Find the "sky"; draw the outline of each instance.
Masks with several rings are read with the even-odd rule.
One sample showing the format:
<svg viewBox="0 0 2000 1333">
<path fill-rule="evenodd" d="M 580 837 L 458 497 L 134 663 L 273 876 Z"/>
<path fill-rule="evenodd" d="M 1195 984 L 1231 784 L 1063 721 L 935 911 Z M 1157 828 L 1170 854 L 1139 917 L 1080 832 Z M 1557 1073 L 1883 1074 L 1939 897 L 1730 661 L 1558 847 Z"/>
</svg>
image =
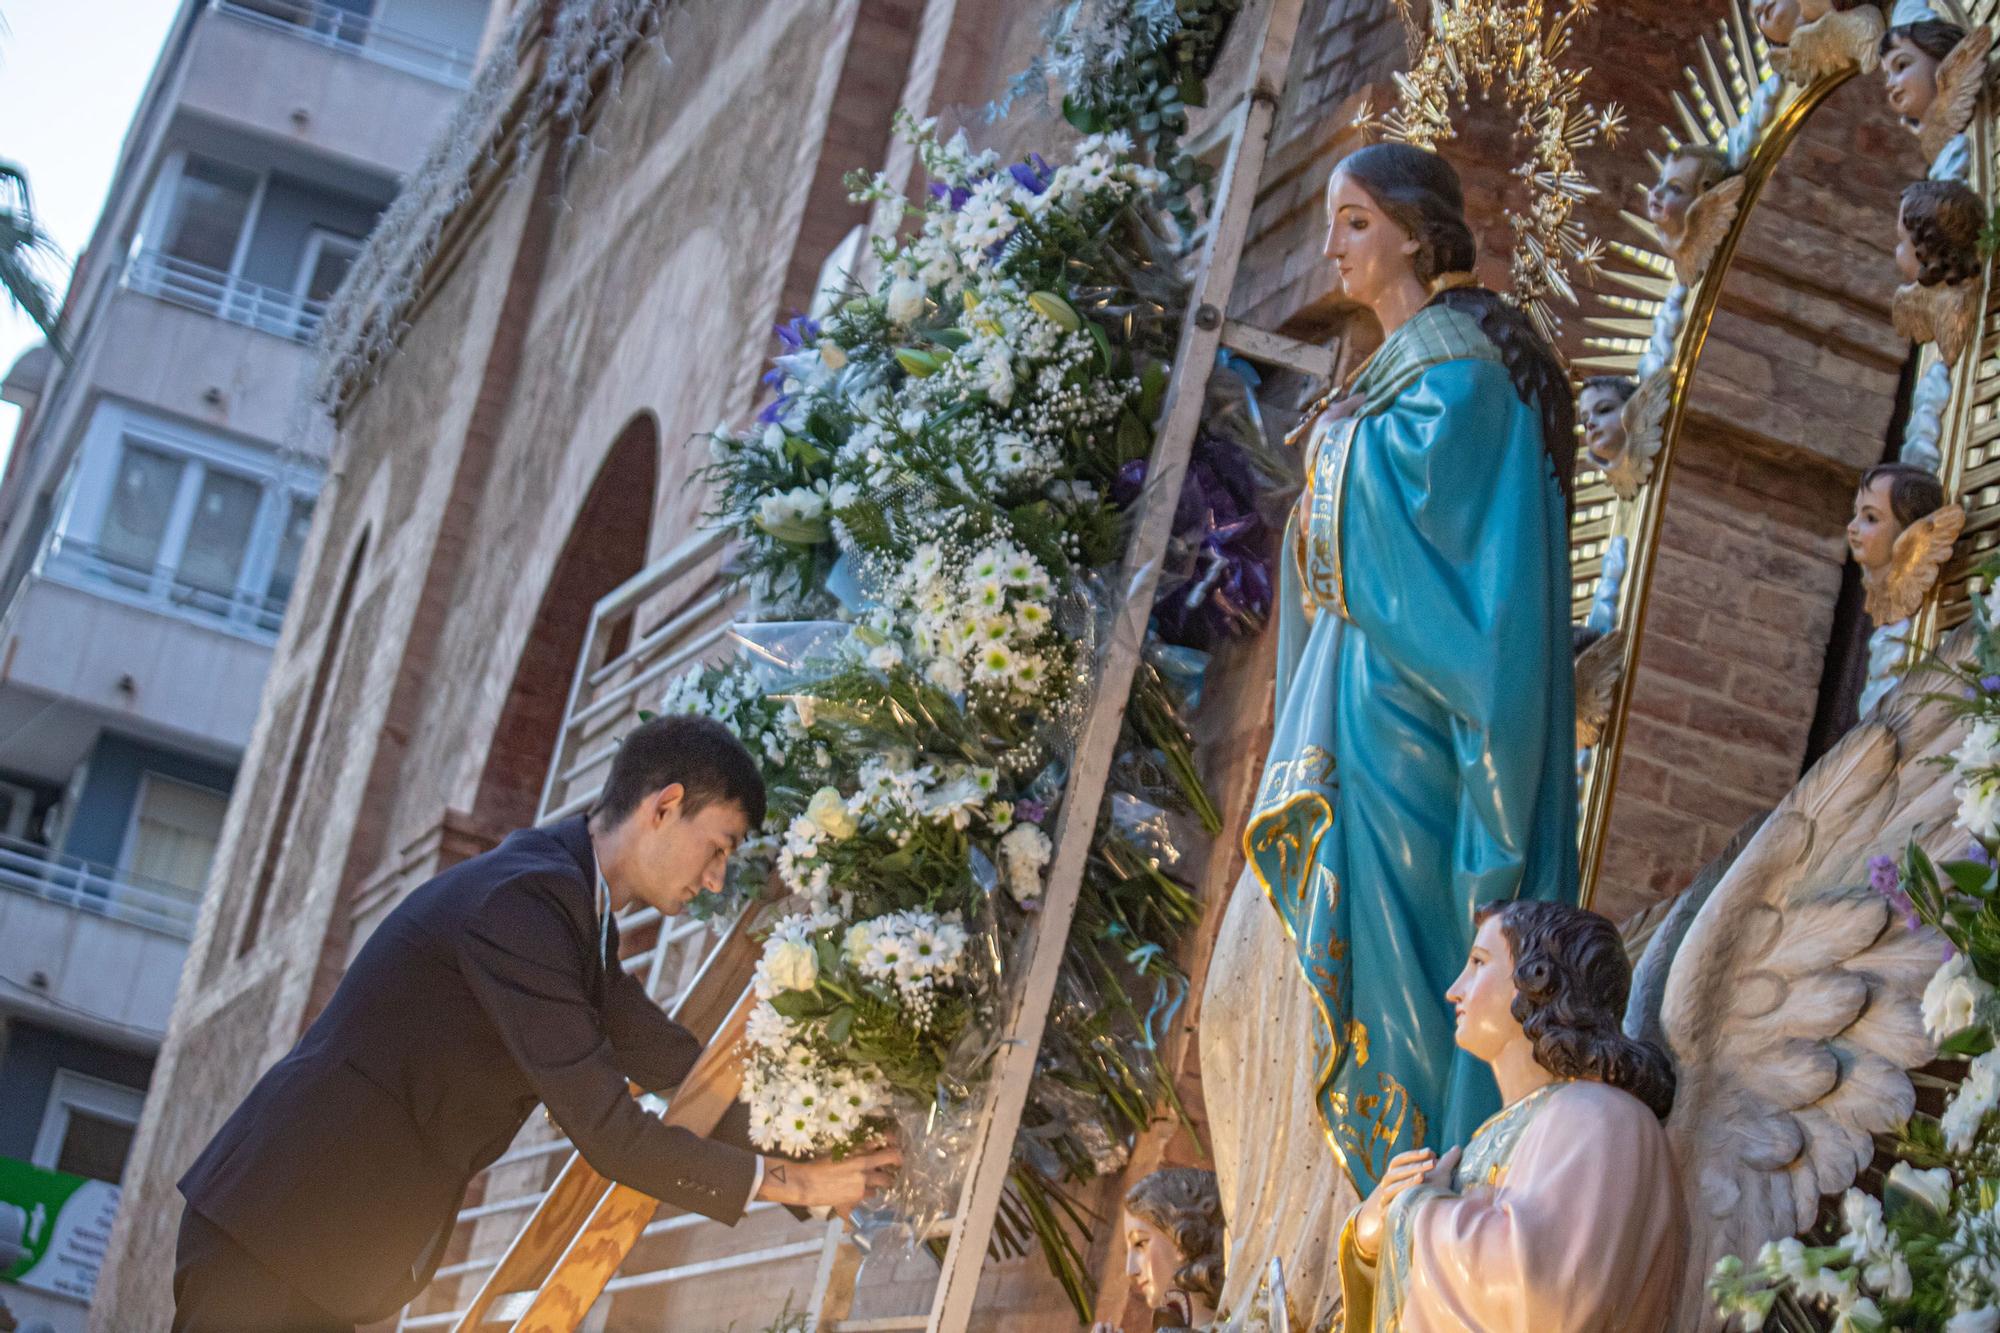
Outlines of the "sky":
<svg viewBox="0 0 2000 1333">
<path fill-rule="evenodd" d="M 0 0 L 0 157 L 26 170 L 39 218 L 69 260 L 85 246 L 102 207 L 122 141 L 180 0 Z M 5 300 L 0 298 L 0 374 L 41 337 L 37 330 Z M 0 402 L 0 467 L 13 438 L 18 409 Z"/>
</svg>

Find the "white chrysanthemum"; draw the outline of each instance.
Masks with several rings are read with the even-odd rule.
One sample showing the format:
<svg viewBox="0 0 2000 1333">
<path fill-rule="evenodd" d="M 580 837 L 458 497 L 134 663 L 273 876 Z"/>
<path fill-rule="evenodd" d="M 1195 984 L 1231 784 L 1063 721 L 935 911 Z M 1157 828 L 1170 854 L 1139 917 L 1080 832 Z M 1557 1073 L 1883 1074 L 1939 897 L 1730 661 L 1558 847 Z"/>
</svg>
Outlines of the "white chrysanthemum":
<svg viewBox="0 0 2000 1333">
<path fill-rule="evenodd" d="M 1982 770 L 2000 766 L 2000 721 L 1988 718 L 1982 718 L 1974 721 L 1968 729 L 1966 737 L 1951 756 L 1958 766 L 1965 769 Z"/>
<path fill-rule="evenodd" d="M 1971 1150 L 1987 1117 L 2000 1103 L 2000 1050 L 1986 1052 L 1973 1061 L 1966 1076 L 1947 1105 L 1939 1121 L 1949 1150 L 1961 1154 Z"/>
</svg>

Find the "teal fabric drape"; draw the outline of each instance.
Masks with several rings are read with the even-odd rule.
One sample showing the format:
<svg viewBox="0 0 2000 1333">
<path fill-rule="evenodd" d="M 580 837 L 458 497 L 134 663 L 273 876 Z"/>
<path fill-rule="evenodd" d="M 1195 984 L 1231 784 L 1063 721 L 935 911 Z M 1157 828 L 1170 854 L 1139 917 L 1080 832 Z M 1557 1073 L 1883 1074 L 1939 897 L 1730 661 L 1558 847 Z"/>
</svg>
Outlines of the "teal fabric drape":
<svg viewBox="0 0 2000 1333">
<path fill-rule="evenodd" d="M 1397 1151 L 1462 1143 L 1500 1106 L 1490 1073 L 1455 1047 L 1453 1012 L 1442 996 L 1469 949 L 1478 904 L 1516 897 L 1576 901 L 1578 892 L 1566 514 L 1534 410 L 1520 400 L 1497 352 L 1468 315 L 1433 305 L 1395 333 L 1354 387 L 1367 401 L 1357 416 L 1315 430 L 1307 486 L 1287 531 L 1282 575 L 1277 730 L 1244 845 L 1252 867 L 1283 920 L 1320 1007 L 1318 1100 L 1334 1150 L 1364 1194 Z"/>
</svg>

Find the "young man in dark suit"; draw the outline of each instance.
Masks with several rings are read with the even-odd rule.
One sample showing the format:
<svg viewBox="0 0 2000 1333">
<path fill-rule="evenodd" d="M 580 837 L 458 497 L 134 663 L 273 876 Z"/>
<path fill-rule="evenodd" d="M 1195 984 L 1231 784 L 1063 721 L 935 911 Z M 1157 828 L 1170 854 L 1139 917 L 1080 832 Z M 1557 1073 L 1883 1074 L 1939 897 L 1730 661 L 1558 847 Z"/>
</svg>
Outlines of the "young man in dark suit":
<svg viewBox="0 0 2000 1333">
<path fill-rule="evenodd" d="M 735 847 L 765 816 L 764 784 L 751 757 L 725 728 L 708 720 L 677 716 L 644 723 L 624 740 L 594 812 L 512 834 L 495 850 L 451 868 L 415 890 L 382 921 L 298 1045 L 266 1073 L 179 1182 L 185 1200 L 174 1283 L 177 1333 L 322 1333 L 388 1317 L 422 1289 L 438 1265 L 469 1181 L 499 1156 L 540 1102 L 597 1172 L 679 1208 L 732 1224 L 755 1197 L 798 1207 L 850 1207 L 889 1180 L 897 1159 L 893 1149 L 812 1163 L 762 1158 L 747 1147 L 747 1114 L 739 1104 L 710 1140 L 664 1124 L 629 1095 L 628 1080 L 652 1091 L 671 1089 L 687 1075 L 702 1047 L 620 967 L 614 911 L 641 903 L 675 916 L 700 893 L 720 891 Z"/>
</svg>

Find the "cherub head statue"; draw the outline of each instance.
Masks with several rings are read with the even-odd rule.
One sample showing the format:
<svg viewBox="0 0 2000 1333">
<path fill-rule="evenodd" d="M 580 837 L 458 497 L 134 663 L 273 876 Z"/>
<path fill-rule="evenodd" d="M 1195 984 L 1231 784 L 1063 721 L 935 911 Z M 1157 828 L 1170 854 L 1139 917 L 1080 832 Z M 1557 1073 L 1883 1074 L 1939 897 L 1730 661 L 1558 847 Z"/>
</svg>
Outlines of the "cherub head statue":
<svg viewBox="0 0 2000 1333">
<path fill-rule="evenodd" d="M 1843 12 L 1859 8 L 1881 8 L 1872 0 L 1755 0 L 1753 15 L 1761 33 L 1773 45 L 1784 46 L 1790 43 L 1797 29 L 1819 20 L 1831 12 Z"/>
<path fill-rule="evenodd" d="M 1925 180 L 1912 183 L 1903 191 L 1897 226 L 1896 263 L 1904 280 L 1927 287 L 1957 284 L 1977 274 L 1981 269 L 1980 238 L 1986 224 L 1985 209 L 1977 193 L 1962 182 Z"/>
<path fill-rule="evenodd" d="M 1555 901 L 1510 900 L 1485 905 L 1476 914 L 1477 932 L 1465 967 L 1446 994 L 1457 1012 L 1457 1045 L 1491 1065 L 1525 1048 L 1536 1063 L 1559 1078 L 1597 1080 L 1632 1094 L 1664 1120 L 1672 1106 L 1676 1079 L 1670 1060 L 1656 1045 L 1625 1036 L 1622 1023 L 1631 985 L 1631 968 L 1618 930 L 1605 916 Z"/>
<path fill-rule="evenodd" d="M 1917 124 L 1930 109 L 1937 96 L 1939 67 L 1966 36 L 1964 28 L 1934 18 L 1890 27 L 1880 40 L 1879 49 L 1888 103 L 1895 114 L 1911 125 Z"/>
<path fill-rule="evenodd" d="M 1623 412 L 1626 404 L 1639 389 L 1638 381 L 1630 377 L 1613 375 L 1596 375 L 1584 379 L 1577 398 L 1577 414 L 1586 455 L 1591 463 L 1602 470 L 1613 466 L 1624 451 L 1627 441 Z"/>
<path fill-rule="evenodd" d="M 1659 179 L 1647 194 L 1645 205 L 1646 215 L 1669 245 L 1678 245 L 1687 232 L 1689 209 L 1696 199 L 1731 174 L 1729 160 L 1720 150 L 1706 145 L 1688 144 L 1674 149 L 1662 160 Z"/>
<path fill-rule="evenodd" d="M 1961 506 L 1948 504 L 1939 478 L 1922 467 L 1904 463 L 1886 463 L 1864 471 L 1855 497 L 1853 517 L 1846 531 L 1847 545 L 1862 573 L 1868 614 L 1879 625 L 1897 622 L 1915 611 L 1933 584 L 1965 522 Z"/>
<path fill-rule="evenodd" d="M 1400 285 L 1413 283 L 1428 288 L 1450 275 L 1468 274 L 1477 258 L 1475 240 L 1466 219 L 1462 187 L 1456 171 L 1438 154 L 1403 143 L 1387 142 L 1362 148 L 1342 160 L 1330 175 L 1327 190 L 1328 232 L 1323 252 L 1337 264 L 1344 296 L 1379 312 L 1381 302 Z"/>
<path fill-rule="evenodd" d="M 1136 1277 L 1149 1307 L 1191 1325 L 1211 1319 L 1224 1279 L 1224 1221 L 1216 1174 L 1196 1168 L 1176 1167 L 1157 1170 L 1138 1182 L 1125 1196 L 1125 1228 L 1128 1275 Z"/>
</svg>

